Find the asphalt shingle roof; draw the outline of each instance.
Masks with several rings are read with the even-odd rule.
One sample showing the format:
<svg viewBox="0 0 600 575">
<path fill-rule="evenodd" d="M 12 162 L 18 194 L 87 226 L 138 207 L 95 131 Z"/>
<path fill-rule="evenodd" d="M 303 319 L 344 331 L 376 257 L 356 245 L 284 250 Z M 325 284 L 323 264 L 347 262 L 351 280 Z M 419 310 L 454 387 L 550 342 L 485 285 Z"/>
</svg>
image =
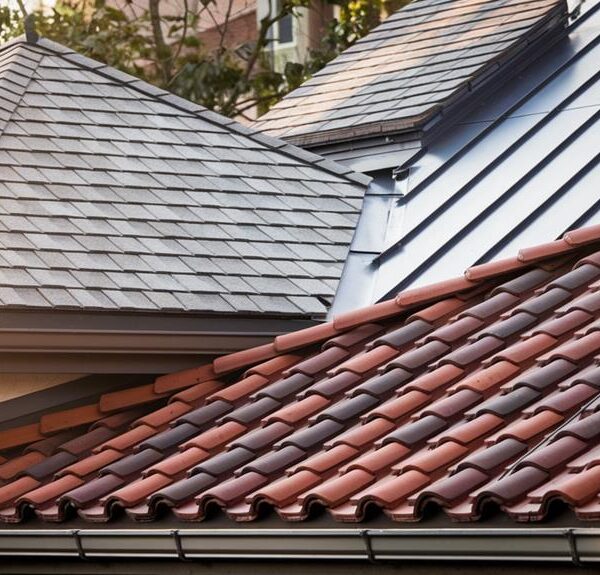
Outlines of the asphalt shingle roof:
<svg viewBox="0 0 600 575">
<path fill-rule="evenodd" d="M 202 521 L 208 504 L 215 504 L 235 521 L 254 520 L 265 506 L 275 509 L 282 519 L 296 521 L 311 518 L 314 503 L 322 504 L 336 521 L 361 522 L 368 506 L 376 506 L 396 522 L 421 520 L 425 506 L 435 505 L 456 521 L 477 521 L 496 505 L 514 521 L 542 521 L 554 501 L 561 500 L 582 520 L 598 524 L 600 512 L 600 225 L 571 232 L 558 241 L 521 250 L 519 256 L 468 269 L 463 277 L 400 293 L 394 299 L 336 317 L 332 322 L 277 337 L 272 343 L 219 358 L 202 367 L 161 377 L 147 385 L 104 394 L 93 404 L 44 414 L 38 422 L 0 432 L 0 447 L 8 457 L 0 467 L 0 520 L 13 523 L 28 519 L 30 508 L 44 521 L 64 521 L 79 515 L 89 522 L 109 521 L 120 507 L 134 520 L 154 520 L 159 505 L 167 505 L 179 521 Z"/>
<path fill-rule="evenodd" d="M 361 206 L 366 180 L 342 167 L 268 137 L 44 39 L 34 44 L 20 39 L 0 48 L 0 307 L 285 314 L 318 316 L 327 311 L 320 298 L 330 298 L 335 291 Z"/>
<path fill-rule="evenodd" d="M 416 0 L 389 17 L 380 25 L 286 97 L 254 124 L 264 132 L 303 146 L 326 144 L 410 130 L 420 127 L 468 93 L 476 90 L 501 68 L 510 68 L 512 61 L 542 36 L 555 34 L 556 30 L 564 27 L 568 5 L 562 0 L 456 0 Z"/>
</svg>

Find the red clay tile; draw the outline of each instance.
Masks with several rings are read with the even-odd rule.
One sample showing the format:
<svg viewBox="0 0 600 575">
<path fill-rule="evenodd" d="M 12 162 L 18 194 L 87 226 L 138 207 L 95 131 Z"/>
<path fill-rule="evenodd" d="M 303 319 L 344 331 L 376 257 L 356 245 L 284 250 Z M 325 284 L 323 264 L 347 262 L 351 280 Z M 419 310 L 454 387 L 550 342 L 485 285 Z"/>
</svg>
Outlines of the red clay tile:
<svg viewBox="0 0 600 575">
<path fill-rule="evenodd" d="M 116 501 L 125 507 L 129 507 L 140 503 L 153 493 L 167 486 L 173 481 L 170 478 L 158 473 L 155 473 L 147 477 L 129 484 L 113 492 L 106 497 L 107 502 Z"/>
<path fill-rule="evenodd" d="M 453 441 L 463 445 L 467 445 L 472 442 L 481 438 L 499 427 L 504 423 L 503 419 L 492 414 L 484 414 L 468 422 L 460 424 L 446 432 L 442 436 L 436 439 L 438 444 L 444 441 Z"/>
<path fill-rule="evenodd" d="M 109 415 L 102 418 L 92 424 L 91 428 L 104 427 L 109 429 L 118 430 L 131 423 L 145 414 L 145 409 L 138 407 Z"/>
<path fill-rule="evenodd" d="M 300 348 L 308 346 L 337 336 L 339 332 L 334 326 L 333 322 L 328 322 L 278 336 L 274 340 L 275 349 L 278 353 L 291 351 Z"/>
<path fill-rule="evenodd" d="M 409 321 L 412 320 L 419 319 L 431 323 L 435 323 L 439 321 L 443 318 L 454 314 L 466 307 L 466 303 L 462 300 L 456 297 L 451 297 L 431 305 L 419 311 L 414 313 L 409 317 Z"/>
<path fill-rule="evenodd" d="M 208 380 L 208 381 L 194 385 L 172 396 L 169 401 L 180 401 L 192 406 L 197 405 L 198 401 L 224 388 L 224 384 L 215 380 Z"/>
<path fill-rule="evenodd" d="M 300 502 L 303 503 L 314 500 L 320 501 L 329 507 L 336 507 L 347 500 L 351 496 L 375 481 L 375 477 L 371 474 L 360 469 L 356 469 L 325 482 L 303 494 L 300 498 Z"/>
<path fill-rule="evenodd" d="M 248 502 L 260 500 L 264 500 L 277 506 L 282 507 L 294 501 L 298 495 L 320 483 L 322 481 L 321 476 L 306 470 L 300 471 L 290 476 L 269 484 L 246 498 Z"/>
<path fill-rule="evenodd" d="M 290 405 L 284 407 L 276 411 L 262 420 L 263 425 L 278 421 L 285 423 L 289 425 L 294 425 L 307 419 L 312 415 L 324 408 L 331 403 L 329 400 L 319 395 L 310 395 L 304 399 Z"/>
<path fill-rule="evenodd" d="M 370 501 L 375 502 L 385 507 L 394 507 L 404 500 L 410 495 L 422 488 L 430 482 L 429 476 L 413 469 L 398 476 L 387 477 L 380 481 L 374 484 L 352 497 L 351 500 L 361 506 Z"/>
<path fill-rule="evenodd" d="M 82 485 L 85 481 L 73 475 L 66 475 L 58 479 L 29 491 L 18 498 L 17 503 L 28 503 L 34 505 L 41 505 L 53 501 L 65 493 Z"/>
<path fill-rule="evenodd" d="M 516 502 L 528 492 L 548 479 L 549 474 L 537 468 L 531 467 L 525 467 L 517 471 L 513 472 L 489 485 L 486 489 L 478 494 L 479 500 L 492 499 L 503 504 L 510 504 Z"/>
<path fill-rule="evenodd" d="M 9 504 L 13 503 L 16 499 L 24 494 L 37 488 L 40 486 L 40 482 L 30 477 L 24 476 L 4 486 L 0 487 L 0 507 L 5 507 Z"/>
<path fill-rule="evenodd" d="M 353 458 L 359 453 L 358 449 L 342 444 L 327 450 L 322 451 L 298 464 L 289 470 L 291 473 L 302 470 L 308 470 L 321 475 L 340 467 L 344 463 Z"/>
<path fill-rule="evenodd" d="M 489 439 L 490 442 L 495 442 L 507 438 L 512 438 L 526 442 L 537 436 L 541 435 L 565 419 L 560 415 L 550 410 L 542 411 L 527 419 L 521 420 L 509 425 L 494 436 Z"/>
<path fill-rule="evenodd" d="M 573 251 L 574 247 L 563 239 L 529 248 L 524 248 L 519 251 L 518 257 L 519 261 L 526 263 L 531 263 L 552 257 L 561 255 Z"/>
<path fill-rule="evenodd" d="M 72 464 L 57 472 L 56 476 L 61 476 L 66 474 L 70 474 L 80 478 L 84 478 L 89 475 L 98 471 L 108 465 L 124 457 L 122 452 L 111 449 L 106 449 L 98 453 L 91 455 Z"/>
<path fill-rule="evenodd" d="M 181 452 L 171 456 L 153 465 L 146 470 L 143 475 L 147 476 L 155 473 L 159 473 L 166 477 L 174 478 L 191 468 L 209 458 L 209 453 L 196 447 L 189 447 Z"/>
<path fill-rule="evenodd" d="M 439 367 L 434 370 L 419 377 L 406 385 L 398 392 L 399 394 L 414 390 L 429 394 L 433 393 L 451 384 L 464 375 L 464 369 L 448 364 Z"/>
<path fill-rule="evenodd" d="M 389 443 L 385 445 L 361 456 L 340 469 L 341 473 L 345 473 L 354 469 L 361 469 L 371 474 L 376 475 L 395 464 L 410 453 L 410 449 L 398 443 Z"/>
<path fill-rule="evenodd" d="M 170 403 L 164 407 L 157 410 L 135 421 L 132 426 L 134 426 L 143 424 L 156 429 L 163 427 L 168 423 L 187 413 L 192 409 L 191 406 L 186 403 L 178 401 Z"/>
<path fill-rule="evenodd" d="M 137 406 L 156 401 L 164 397 L 164 394 L 159 394 L 154 391 L 154 384 L 150 384 L 104 394 L 100 397 L 99 407 L 102 412 L 108 412 L 126 409 L 132 407 Z"/>
<path fill-rule="evenodd" d="M 570 245 L 575 246 L 583 245 L 597 241 L 600 239 L 600 224 L 574 230 L 564 233 L 563 239 Z"/>
<path fill-rule="evenodd" d="M 540 333 L 544 333 L 553 337 L 558 338 L 575 331 L 583 325 L 589 322 L 594 316 L 581 310 L 573 310 L 559 317 L 553 318 L 532 329 L 530 333 L 533 335 Z"/>
<path fill-rule="evenodd" d="M 597 353 L 600 349 L 600 332 L 593 332 L 588 335 L 576 340 L 570 341 L 556 348 L 539 358 L 539 362 L 546 363 L 556 359 L 563 359 L 577 363 L 584 360 Z"/>
<path fill-rule="evenodd" d="M 520 371 L 519 366 L 506 361 L 499 361 L 489 366 L 458 382 L 448 389 L 449 392 L 454 392 L 463 389 L 467 389 L 484 393 L 499 386 L 499 385 L 508 380 Z"/>
<path fill-rule="evenodd" d="M 363 418 L 366 422 L 376 418 L 385 418 L 395 423 L 410 414 L 429 401 L 429 395 L 418 391 L 411 391 L 385 403 L 368 413 Z"/>
<path fill-rule="evenodd" d="M 420 416 L 433 415 L 449 420 L 458 415 L 461 415 L 470 407 L 481 401 L 482 395 L 475 391 L 467 389 L 462 389 L 453 394 L 449 395 L 448 397 L 442 398 L 434 402 L 420 412 Z"/>
<path fill-rule="evenodd" d="M 182 445 L 182 449 L 187 449 L 191 447 L 196 447 L 208 451 L 212 451 L 224 445 L 243 434 L 247 431 L 247 427 L 235 421 L 230 421 L 212 428 L 198 435 L 194 438 L 188 441 Z"/>
<path fill-rule="evenodd" d="M 547 281 L 552 277 L 552 273 L 540 268 L 534 268 L 533 270 L 527 271 L 508 281 L 502 283 L 498 286 L 493 288 L 491 292 L 492 295 L 504 291 L 521 297 L 530 292 Z"/>
<path fill-rule="evenodd" d="M 207 397 L 207 401 L 214 401 L 219 399 L 233 403 L 238 401 L 243 398 L 248 396 L 260 389 L 269 383 L 269 379 L 257 374 L 255 374 L 244 378 L 232 385 L 224 387 Z"/>
<path fill-rule="evenodd" d="M 507 292 L 499 292 L 477 304 L 463 310 L 458 317 L 472 317 L 484 321 L 490 321 L 506 310 L 512 307 L 520 301 L 520 298 Z"/>
<path fill-rule="evenodd" d="M 202 382 L 215 379 L 216 375 L 212 364 L 208 364 L 200 367 L 189 369 L 166 375 L 158 377 L 155 381 L 154 386 L 155 393 L 159 394 L 176 391 Z"/>
<path fill-rule="evenodd" d="M 0 431 L 0 449 L 7 449 L 28 444 L 43 439 L 44 435 L 40 432 L 40 427 L 38 423 L 32 424 L 6 430 Z"/>
<path fill-rule="evenodd" d="M 524 414 L 534 414 L 541 411 L 550 410 L 562 415 L 566 415 L 570 411 L 598 394 L 598 390 L 594 387 L 581 383 L 551 395 L 523 411 Z"/>
<path fill-rule="evenodd" d="M 302 355 L 285 354 L 287 355 L 280 355 L 250 368 L 244 374 L 245 378 L 251 375 L 260 375 L 267 378 L 270 378 L 279 374 L 304 358 Z"/>
<path fill-rule="evenodd" d="M 557 339 L 547 334 L 537 334 L 527 339 L 514 344 L 508 347 L 503 351 L 494 355 L 489 362 L 502 361 L 507 361 L 521 367 L 525 364 L 541 356 L 545 352 L 557 343 Z"/>
<path fill-rule="evenodd" d="M 370 339 L 381 332 L 383 329 L 382 325 L 374 323 L 369 323 L 353 328 L 353 329 L 326 341 L 323 345 L 323 349 L 333 346 L 341 347 L 345 349 L 349 350 L 358 344 Z"/>
<path fill-rule="evenodd" d="M 196 499 L 196 502 L 203 507 L 209 501 L 214 501 L 223 507 L 228 507 L 243 500 L 248 495 L 264 486 L 269 482 L 269 478 L 254 472 L 247 472 L 240 476 L 215 486 L 200 494 Z"/>
<path fill-rule="evenodd" d="M 384 418 L 376 418 L 364 424 L 355 427 L 326 444 L 333 446 L 344 444 L 359 449 L 388 433 L 395 427 L 394 423 Z"/>
<path fill-rule="evenodd" d="M 372 349 L 343 362 L 328 372 L 331 377 L 343 371 L 349 371 L 358 375 L 364 375 L 371 371 L 388 362 L 398 355 L 397 350 L 392 347 L 385 345 L 379 345 Z"/>
<path fill-rule="evenodd" d="M 0 480 L 9 480 L 16 476 L 17 474 L 30 466 L 37 464 L 44 460 L 45 456 L 41 453 L 33 451 L 8 460 L 0 465 Z"/>
<path fill-rule="evenodd" d="M 497 260 L 483 264 L 473 266 L 466 270 L 465 275 L 466 278 L 471 281 L 479 281 L 526 268 L 528 264 L 521 262 L 517 257 L 505 258 L 507 259 Z"/>
<path fill-rule="evenodd" d="M 218 375 L 229 373 L 239 369 L 263 362 L 272 358 L 278 354 L 273 343 L 269 343 L 264 345 L 226 355 L 216 358 L 213 362 L 213 366 L 214 372 Z"/>
<path fill-rule="evenodd" d="M 600 268 L 600 252 L 596 252 L 589 255 L 586 255 L 575 264 L 575 267 L 582 265 L 589 264 L 594 265 Z"/>
<path fill-rule="evenodd" d="M 334 317 L 333 321 L 335 329 L 341 332 L 365 324 L 374 322 L 395 316 L 402 312 L 405 308 L 398 305 L 394 299 L 390 299 L 373 305 L 368 307 L 340 314 Z"/>
<path fill-rule="evenodd" d="M 155 429 L 146 425 L 140 425 L 120 435 L 113 438 L 94 449 L 94 452 L 99 452 L 105 449 L 111 449 L 122 452 L 132 448 L 133 447 L 144 440 L 152 436 L 156 433 Z"/>
<path fill-rule="evenodd" d="M 426 474 L 431 474 L 439 470 L 445 469 L 452 463 L 469 452 L 468 448 L 458 443 L 447 441 L 438 446 L 431 449 L 421 450 L 411 457 L 400 462 L 392 467 L 393 471 L 402 472 L 410 470 L 416 470 Z"/>
<path fill-rule="evenodd" d="M 491 479 L 484 473 L 476 469 L 468 468 L 444 478 L 435 483 L 428 489 L 420 493 L 415 507 L 422 508 L 425 502 L 432 500 L 445 507 L 455 506 L 462 499 L 468 496 L 471 491 L 484 484 Z"/>
<path fill-rule="evenodd" d="M 455 293 L 466 291 L 474 287 L 476 284 L 464 277 L 458 277 L 453 279 L 440 282 L 423 287 L 407 290 L 397 295 L 396 300 L 397 305 L 406 307 L 427 302 L 436 299 L 455 294 Z"/>
<path fill-rule="evenodd" d="M 458 342 L 474 332 L 484 325 L 483 321 L 474 317 L 465 316 L 452 323 L 446 324 L 435 330 L 422 339 L 423 343 L 433 340 L 438 340 L 448 345 L 454 345 Z M 411 322 L 411 324 L 417 322 Z"/>
<path fill-rule="evenodd" d="M 600 466 L 596 465 L 588 469 L 586 469 L 569 477 L 555 487 L 550 491 L 546 493 L 546 499 L 550 499 L 554 497 L 560 497 L 565 501 L 573 505 L 583 505 L 591 500 L 598 495 L 598 486 L 600 483 Z"/>
<path fill-rule="evenodd" d="M 103 413 L 99 408 L 98 403 L 61 411 L 42 416 L 40 420 L 40 431 L 44 434 L 50 434 L 82 425 L 87 423 L 91 423 L 103 417 Z"/>
</svg>

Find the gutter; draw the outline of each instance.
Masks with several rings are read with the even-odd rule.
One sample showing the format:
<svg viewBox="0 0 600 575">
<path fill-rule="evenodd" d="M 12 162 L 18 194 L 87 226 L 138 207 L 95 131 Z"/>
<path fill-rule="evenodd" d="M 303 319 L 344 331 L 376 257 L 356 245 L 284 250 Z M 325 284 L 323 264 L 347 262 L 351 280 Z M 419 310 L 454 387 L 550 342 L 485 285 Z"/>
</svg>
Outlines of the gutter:
<svg viewBox="0 0 600 575">
<path fill-rule="evenodd" d="M 349 560 L 376 562 L 383 561 L 428 561 L 546 562 L 569 563 L 581 566 L 600 562 L 600 528 L 579 528 L 457 529 L 273 529 L 251 530 L 242 529 L 118 530 L 77 529 L 73 530 L 22 530 L 9 528 L 0 532 L 0 557 L 65 557 L 86 559 L 121 558 L 190 560 L 198 559 L 223 560 L 237 559 L 338 561 Z"/>
</svg>

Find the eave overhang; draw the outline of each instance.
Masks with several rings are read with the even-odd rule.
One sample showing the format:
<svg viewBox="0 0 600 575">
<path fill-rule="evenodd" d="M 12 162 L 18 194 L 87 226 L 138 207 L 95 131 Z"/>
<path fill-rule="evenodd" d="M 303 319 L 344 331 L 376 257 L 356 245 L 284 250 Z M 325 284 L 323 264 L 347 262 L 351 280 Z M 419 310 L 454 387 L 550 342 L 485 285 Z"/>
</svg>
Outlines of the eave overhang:
<svg viewBox="0 0 600 575">
<path fill-rule="evenodd" d="M 162 373 L 196 366 L 205 359 L 264 344 L 281 334 L 315 325 L 318 321 L 306 318 L 274 315 L 211 314 L 201 315 L 123 313 L 59 311 L 5 310 L 0 316 L 0 361 L 5 372 L 42 373 L 56 372 L 73 373 L 137 373 Z"/>
</svg>

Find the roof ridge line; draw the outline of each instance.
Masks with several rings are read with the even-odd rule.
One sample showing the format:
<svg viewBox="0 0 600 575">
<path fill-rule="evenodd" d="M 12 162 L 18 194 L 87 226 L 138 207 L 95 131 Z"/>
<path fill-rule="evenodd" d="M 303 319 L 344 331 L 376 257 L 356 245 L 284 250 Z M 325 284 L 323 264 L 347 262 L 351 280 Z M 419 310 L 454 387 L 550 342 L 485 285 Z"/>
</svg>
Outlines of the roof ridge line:
<svg viewBox="0 0 600 575">
<path fill-rule="evenodd" d="M 33 68 L 19 66 L 18 75 L 27 78 L 26 83 L 22 85 L 20 84 L 11 83 L 11 86 L 16 85 L 19 89 L 16 100 L 8 103 L 10 110 L 5 118 L 0 119 L 0 136 L 2 136 L 5 129 L 22 100 L 41 60 L 41 55 Z M 20 48 L 31 46 L 31 43 L 23 40 L 21 36 L 9 42 L 8 50 L 5 50 L 6 44 L 0 52 L 0 58 L 5 57 L 11 58 L 13 56 L 9 53 L 7 56 L 6 52 L 10 52 L 10 50 L 15 50 L 17 54 Z M 3 75 L 7 72 L 9 72 L 16 66 L 14 62 L 9 62 L 4 72 L 0 73 L 0 84 L 4 82 Z M 24 67 L 27 72 L 24 74 Z"/>
<path fill-rule="evenodd" d="M 221 115 L 205 107 L 168 92 L 132 75 L 92 59 L 47 38 L 40 37 L 35 44 L 28 44 L 38 46 L 61 57 L 70 62 L 106 77 L 122 83 L 135 90 L 185 112 L 193 114 L 214 125 L 224 127 L 249 138 L 280 153 L 304 161 L 310 161 L 325 171 L 354 183 L 366 186 L 373 179 L 361 173 L 355 173 L 343 165 L 313 153 L 305 151 L 285 141 L 264 134 L 255 129 L 246 127 L 234 120 Z"/>
</svg>

